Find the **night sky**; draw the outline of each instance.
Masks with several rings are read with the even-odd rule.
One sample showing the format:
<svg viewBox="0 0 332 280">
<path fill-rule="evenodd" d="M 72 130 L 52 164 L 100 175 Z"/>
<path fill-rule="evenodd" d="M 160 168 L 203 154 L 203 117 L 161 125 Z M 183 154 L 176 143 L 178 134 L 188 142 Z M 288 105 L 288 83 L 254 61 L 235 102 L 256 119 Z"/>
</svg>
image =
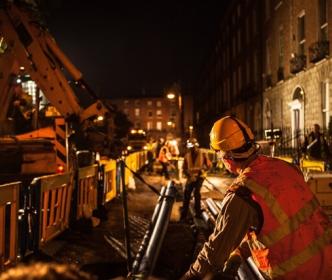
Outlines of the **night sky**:
<svg viewBox="0 0 332 280">
<path fill-rule="evenodd" d="M 55 0 L 48 3 L 46 20 L 51 33 L 61 48 L 78 68 L 82 71 L 85 79 L 100 97 L 108 97 L 113 98 L 124 96 L 161 95 L 164 89 L 177 81 L 185 88 L 190 88 L 191 82 L 198 74 L 204 61 L 212 48 L 218 24 L 218 19 L 222 14 L 226 5 L 222 0 L 190 1 L 103 1 L 99 0 L 89 1 L 68 0 L 64 1 Z"/>
</svg>

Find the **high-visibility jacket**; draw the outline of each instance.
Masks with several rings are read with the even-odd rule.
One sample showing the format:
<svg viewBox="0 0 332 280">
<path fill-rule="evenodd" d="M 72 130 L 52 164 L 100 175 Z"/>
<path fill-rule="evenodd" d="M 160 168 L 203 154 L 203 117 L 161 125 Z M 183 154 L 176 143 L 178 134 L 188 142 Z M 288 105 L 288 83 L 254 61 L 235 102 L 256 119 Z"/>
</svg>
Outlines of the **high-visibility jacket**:
<svg viewBox="0 0 332 280">
<path fill-rule="evenodd" d="M 262 228 L 258 236 L 258 240 L 268 247 L 269 251 L 268 258 L 270 265 L 273 279 L 299 279 L 303 280 L 316 279 L 332 279 L 332 228 L 328 218 L 323 212 L 317 200 L 305 182 L 302 173 L 297 169 L 286 162 L 278 159 L 263 156 L 259 156 L 243 171 L 233 184 L 245 186 L 251 190 L 253 194 L 253 198 L 258 202 L 262 210 L 264 219 Z"/>
<path fill-rule="evenodd" d="M 159 153 L 158 160 L 161 162 L 165 163 L 169 162 L 170 158 L 171 160 L 171 155 L 168 148 L 166 147 L 168 146 L 163 146 L 160 151 Z"/>
<path fill-rule="evenodd" d="M 184 159 L 186 162 L 186 166 L 187 170 L 191 175 L 195 175 L 195 176 L 199 175 L 200 171 L 203 169 L 204 165 L 204 155 L 201 150 L 198 149 L 196 152 L 196 156 L 194 161 L 191 151 L 187 152 L 184 157 Z"/>
</svg>

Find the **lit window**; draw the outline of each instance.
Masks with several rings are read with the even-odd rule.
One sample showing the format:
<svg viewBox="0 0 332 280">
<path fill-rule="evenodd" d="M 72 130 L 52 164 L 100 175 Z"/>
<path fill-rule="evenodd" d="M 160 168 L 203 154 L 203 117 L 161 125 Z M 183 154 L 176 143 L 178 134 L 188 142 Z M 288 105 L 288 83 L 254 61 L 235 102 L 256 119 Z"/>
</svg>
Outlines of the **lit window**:
<svg viewBox="0 0 332 280">
<path fill-rule="evenodd" d="M 162 102 L 161 101 L 157 101 L 156 105 L 158 106 L 156 107 L 161 107 L 162 106 Z"/>
<path fill-rule="evenodd" d="M 134 110 L 135 113 L 134 113 L 137 118 L 140 114 L 140 109 L 139 108 L 135 108 L 135 112 Z"/>
<path fill-rule="evenodd" d="M 147 130 L 152 130 L 153 129 L 153 125 L 152 121 L 148 121 L 147 124 Z"/>
<path fill-rule="evenodd" d="M 162 110 L 157 110 L 156 113 L 157 118 L 158 117 L 162 117 Z"/>
<path fill-rule="evenodd" d="M 148 100 L 147 103 L 148 106 L 152 106 L 152 101 L 150 100 Z"/>
<path fill-rule="evenodd" d="M 156 129 L 158 130 L 162 130 L 162 122 L 160 121 L 159 120 L 156 124 Z"/>
</svg>

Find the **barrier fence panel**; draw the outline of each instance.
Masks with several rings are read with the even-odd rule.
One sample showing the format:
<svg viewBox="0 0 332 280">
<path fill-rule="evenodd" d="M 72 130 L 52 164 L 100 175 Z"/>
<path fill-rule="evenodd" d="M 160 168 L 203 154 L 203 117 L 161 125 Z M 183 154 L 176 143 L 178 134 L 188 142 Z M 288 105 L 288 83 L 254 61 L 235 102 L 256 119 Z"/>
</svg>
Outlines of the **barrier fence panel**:
<svg viewBox="0 0 332 280">
<path fill-rule="evenodd" d="M 116 173 L 117 169 L 116 162 L 115 160 L 110 160 L 105 164 L 103 165 L 104 177 L 103 176 L 104 183 L 103 181 L 104 187 L 104 202 L 107 202 L 111 200 L 115 197 L 117 192 L 116 187 Z"/>
<path fill-rule="evenodd" d="M 92 215 L 92 211 L 96 209 L 97 207 L 98 183 L 98 165 L 94 165 L 90 166 L 84 167 L 78 169 L 77 184 L 78 189 L 77 194 L 77 212 L 76 219 L 82 218 L 85 214 Z"/>
<path fill-rule="evenodd" d="M 17 256 L 17 244 L 18 238 L 17 234 L 18 226 L 18 217 L 19 191 L 21 187 L 21 182 L 15 182 L 7 184 L 0 185 L 0 272 L 9 266 L 15 264 Z"/>
<path fill-rule="evenodd" d="M 58 174 L 40 177 L 35 179 L 40 185 L 40 236 L 40 245 L 44 244 L 62 232 L 68 227 L 69 223 L 69 218 L 71 202 L 72 190 L 72 182 L 71 173 L 66 173 L 62 174 Z"/>
</svg>

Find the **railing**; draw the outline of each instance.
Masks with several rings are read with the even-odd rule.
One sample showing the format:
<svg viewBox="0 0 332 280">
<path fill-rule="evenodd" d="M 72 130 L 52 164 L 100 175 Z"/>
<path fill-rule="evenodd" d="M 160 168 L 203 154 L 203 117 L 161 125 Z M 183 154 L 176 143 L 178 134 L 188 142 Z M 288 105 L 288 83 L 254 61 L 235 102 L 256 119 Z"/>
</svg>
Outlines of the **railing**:
<svg viewBox="0 0 332 280">
<path fill-rule="evenodd" d="M 309 50 L 309 61 L 313 63 L 315 63 L 329 56 L 329 41 L 318 41 L 310 45 Z"/>
<path fill-rule="evenodd" d="M 301 55 L 295 54 L 290 60 L 290 72 L 293 74 L 295 74 L 305 69 L 306 65 L 306 57 L 305 55 Z"/>
<path fill-rule="evenodd" d="M 16 182 L 7 184 L 3 185 L 0 185 L 0 272 L 6 268 L 10 266 L 15 264 L 17 259 L 18 243 L 18 214 L 19 194 L 21 183 L 19 182 Z"/>
</svg>

